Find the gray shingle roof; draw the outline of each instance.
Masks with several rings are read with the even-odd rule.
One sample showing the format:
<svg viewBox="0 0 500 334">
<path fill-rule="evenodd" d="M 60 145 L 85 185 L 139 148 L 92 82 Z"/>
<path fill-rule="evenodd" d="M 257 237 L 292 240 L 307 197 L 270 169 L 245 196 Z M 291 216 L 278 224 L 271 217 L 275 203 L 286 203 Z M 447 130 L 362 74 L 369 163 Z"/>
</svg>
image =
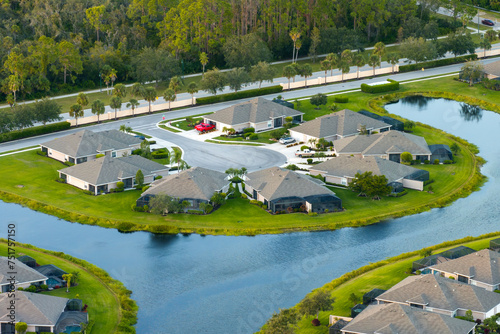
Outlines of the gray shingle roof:
<svg viewBox="0 0 500 334">
<path fill-rule="evenodd" d="M 451 334 L 467 334 L 475 327 L 475 323 L 450 317 L 445 315 L 423 311 L 419 309 L 399 304 L 383 304 L 381 305 L 371 305 L 361 313 L 342 329 L 343 332 L 351 332 L 367 334 L 394 334 L 398 333 L 405 334 L 426 334 L 430 333 Z"/>
<path fill-rule="evenodd" d="M 83 157 L 97 154 L 106 151 L 124 149 L 142 143 L 140 139 L 117 130 L 111 130 L 99 132 L 95 132 L 88 130 L 83 130 L 78 132 L 40 144 L 41 145 L 73 157 Z"/>
<path fill-rule="evenodd" d="M 306 122 L 297 127 L 293 128 L 292 131 L 305 134 L 312 137 L 321 138 L 337 135 L 344 136 L 348 136 L 358 134 L 361 125 L 365 125 L 367 129 L 378 129 L 388 127 L 392 126 L 391 125 L 356 112 L 352 111 L 348 109 L 344 109 L 335 113 L 316 118 L 316 119 Z"/>
<path fill-rule="evenodd" d="M 49 265 L 45 265 L 37 267 L 36 270 L 42 274 L 48 276 L 46 277 L 53 276 L 61 278 L 62 278 L 62 275 L 67 274 L 69 274 L 67 272 L 52 264 L 47 264 Z"/>
<path fill-rule="evenodd" d="M 191 199 L 210 200 L 210 199 L 215 191 L 219 191 L 231 182 L 227 179 L 227 175 L 224 173 L 200 167 L 194 167 L 176 174 L 170 175 L 152 183 L 150 188 L 140 196 L 151 195 L 165 194 L 172 197 L 182 199 L 186 198 Z"/>
<path fill-rule="evenodd" d="M 69 299 L 21 291 L 17 291 L 15 295 L 16 315 L 16 321 L 23 322 L 34 325 L 45 326 L 54 326 L 57 322 L 63 311 Z M 8 294 L 0 294 L 0 310 L 6 310 L 10 302 L 11 298 L 8 297 Z M 3 316 L 0 316 L 0 322 L 11 321 L 7 316 L 6 312 L 2 312 Z"/>
<path fill-rule="evenodd" d="M 487 74 L 491 74 L 496 76 L 500 76 L 500 61 L 497 61 L 490 63 L 483 66 L 483 72 L 485 72 Z"/>
<path fill-rule="evenodd" d="M 261 97 L 257 97 L 249 101 L 240 103 L 218 111 L 210 115 L 206 116 L 207 119 L 225 124 L 234 125 L 251 122 L 252 123 L 259 123 L 268 121 L 278 117 L 283 117 L 302 115 L 303 113 L 301 112 L 268 100 Z"/>
<path fill-rule="evenodd" d="M 316 165 L 311 168 L 310 170 L 319 171 L 323 174 L 340 177 L 354 177 L 356 173 L 362 173 L 371 171 L 375 175 L 385 175 L 389 183 L 399 180 L 421 170 L 409 166 L 384 159 L 378 157 L 370 156 L 364 158 L 345 155 L 341 155 Z"/>
<path fill-rule="evenodd" d="M 398 153 L 409 152 L 415 155 L 430 155 L 431 153 L 425 139 L 422 137 L 398 131 L 389 131 L 378 134 L 370 135 L 362 135 L 344 138 L 335 141 L 335 149 L 337 153 L 344 154 L 357 154 L 361 153 L 364 155 L 381 155 L 391 153 Z"/>
<path fill-rule="evenodd" d="M 246 175 L 245 183 L 258 191 L 269 201 L 275 200 L 280 198 L 296 196 L 304 198 L 309 196 L 326 195 L 335 195 L 335 193 L 314 181 L 308 176 L 304 175 L 288 170 L 277 167 L 272 167 L 266 169 L 250 173 Z"/>
<path fill-rule="evenodd" d="M 29 282 L 46 280 L 48 278 L 34 269 L 29 267 L 23 263 L 19 261 L 15 261 L 15 270 L 16 274 L 15 275 L 17 283 Z M 7 273 L 13 271 L 9 266 L 8 259 L 5 257 L 0 257 L 0 285 L 4 285 L 9 283 L 8 279 L 11 276 Z"/>
<path fill-rule="evenodd" d="M 471 310 L 478 312 L 488 312 L 496 306 L 500 304 L 500 294 L 493 292 L 474 286 L 466 284 L 437 275 L 428 274 L 419 276 L 411 276 L 400 282 L 375 299 L 403 303 L 409 303 L 426 304 L 430 307 L 451 311 L 459 309 Z"/>
<path fill-rule="evenodd" d="M 432 266 L 431 268 L 450 273 L 456 273 L 467 276 L 473 276 L 472 279 L 489 284 L 495 285 L 500 283 L 500 253 L 499 253 L 486 249 L 452 260 Z"/>
<path fill-rule="evenodd" d="M 107 156 L 59 170 L 63 173 L 79 179 L 94 185 L 99 185 L 117 181 L 131 177 L 134 177 L 139 169 L 143 172 L 144 176 L 152 175 L 155 172 L 164 170 L 168 170 L 168 167 L 137 155 L 132 155 L 124 157 L 113 158 L 108 155 Z"/>
</svg>

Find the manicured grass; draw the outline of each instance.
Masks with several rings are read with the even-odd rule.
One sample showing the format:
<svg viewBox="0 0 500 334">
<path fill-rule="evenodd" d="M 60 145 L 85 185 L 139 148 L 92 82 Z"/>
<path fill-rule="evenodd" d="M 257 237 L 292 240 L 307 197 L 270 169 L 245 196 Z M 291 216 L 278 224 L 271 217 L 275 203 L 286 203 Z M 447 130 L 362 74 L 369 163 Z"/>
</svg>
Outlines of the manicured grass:
<svg viewBox="0 0 500 334">
<path fill-rule="evenodd" d="M 298 328 L 295 332 L 301 334 L 324 333 L 328 333 L 328 329 L 329 315 L 343 316 L 350 317 L 350 309 L 355 305 L 349 300 L 349 296 L 353 293 L 357 296 L 361 304 L 363 294 L 375 288 L 387 290 L 411 274 L 412 261 L 422 258 L 419 251 L 409 253 L 404 254 L 375 263 L 346 274 L 339 278 L 315 290 L 315 291 L 324 290 L 331 291 L 332 295 L 335 299 L 332 310 L 320 312 L 319 319 L 321 322 L 321 326 L 315 327 L 311 325 L 312 316 L 305 317 L 298 322 Z M 469 237 L 464 239 L 445 243 L 438 245 L 432 247 L 434 254 L 462 245 L 478 250 L 488 248 L 490 240 L 498 237 L 500 232 L 496 232 L 488 235 L 474 238 Z M 474 241 L 466 242 L 473 239 Z"/>
<path fill-rule="evenodd" d="M 121 315 L 120 310 L 120 304 L 118 298 L 108 286 L 93 274 L 82 267 L 74 263 L 51 254 L 29 248 L 26 248 L 17 243 L 15 248 L 18 256 L 22 254 L 28 255 L 36 259 L 37 263 L 41 265 L 49 264 L 53 264 L 69 273 L 75 272 L 79 272 L 79 284 L 76 286 L 71 286 L 68 294 L 65 288 L 58 289 L 43 293 L 48 295 L 67 298 L 78 298 L 88 305 L 89 320 L 95 322 L 91 333 L 114 333 L 120 320 Z M 0 244 L 0 254 L 5 257 L 7 253 L 7 245 L 3 240 Z"/>
<path fill-rule="evenodd" d="M 24 147 L 24 148 L 13 150 L 2 152 L 0 152 L 0 155 L 7 154 L 15 152 L 24 151 L 22 150 L 27 150 L 35 148 L 39 148 L 39 145 L 35 145 L 35 146 Z"/>
<path fill-rule="evenodd" d="M 163 124 L 160 124 L 159 127 L 165 130 L 176 133 L 182 132 L 181 131 L 167 126 Z"/>
<path fill-rule="evenodd" d="M 433 193 L 409 190 L 407 195 L 399 198 L 383 198 L 380 202 L 364 198 L 357 198 L 355 194 L 347 190 L 335 188 L 334 190 L 342 200 L 346 210 L 342 212 L 325 214 L 314 217 L 299 213 L 283 215 L 271 215 L 241 199 L 231 200 L 220 209 L 209 215 L 203 216 L 195 216 L 184 214 L 161 216 L 131 211 L 131 206 L 140 196 L 140 191 L 129 191 L 96 197 L 84 195 L 82 191 L 72 186 L 55 182 L 57 170 L 66 167 L 59 162 L 45 157 L 38 156 L 35 152 L 24 152 L 0 158 L 0 162 L 4 167 L 0 172 L 3 181 L 0 185 L 1 197 L 7 201 L 23 202 L 34 209 L 53 214 L 65 219 L 109 227 L 115 227 L 122 222 L 133 223 L 132 230 L 148 230 L 173 233 L 182 232 L 194 232 L 208 234 L 242 234 L 279 233 L 285 231 L 336 229 L 347 226 L 361 226 L 389 218 L 412 214 L 448 204 L 457 198 L 466 196 L 482 182 L 475 156 L 465 142 L 459 142 L 462 149 L 455 165 L 423 165 L 415 167 L 429 170 L 434 181 L 432 185 Z M 468 88 L 468 85 L 448 78 L 431 80 L 433 88 L 447 90 L 456 90 L 464 95 L 480 96 L 494 103 L 500 102 L 500 96 L 481 87 Z M 414 130 L 414 134 L 424 136 L 429 144 L 439 143 L 452 145 L 454 138 L 439 130 L 424 126 L 417 126 Z M 379 95 L 357 92 L 342 95 L 349 97 L 349 102 L 341 107 L 356 110 L 369 109 L 368 102 Z M 302 106 L 298 109 L 305 112 L 305 119 L 311 119 L 329 112 L 328 110 L 315 110 L 308 101 L 302 101 Z M 401 91 L 416 91 L 429 87 L 429 81 L 402 85 Z M 45 204 L 28 203 L 15 195 Z M 78 202 L 73 197 L 78 195 Z M 16 187 L 22 184 L 23 188 Z"/>
<path fill-rule="evenodd" d="M 187 131 L 193 130 L 194 128 L 193 126 L 189 126 L 187 125 L 192 123 L 188 123 L 185 119 L 183 120 L 182 120 L 174 122 L 171 123 L 171 126 L 176 127 L 177 127 L 182 130 Z M 196 124 L 197 121 L 201 121 L 204 119 L 201 117 L 197 117 L 193 118 L 193 120 Z"/>
<path fill-rule="evenodd" d="M 265 146 L 262 144 L 247 142 L 225 142 L 216 140 L 208 139 L 204 141 L 206 142 L 218 144 L 231 145 L 236 145 L 255 146 Z M 215 137 L 218 138 L 224 138 L 222 137 Z"/>
</svg>

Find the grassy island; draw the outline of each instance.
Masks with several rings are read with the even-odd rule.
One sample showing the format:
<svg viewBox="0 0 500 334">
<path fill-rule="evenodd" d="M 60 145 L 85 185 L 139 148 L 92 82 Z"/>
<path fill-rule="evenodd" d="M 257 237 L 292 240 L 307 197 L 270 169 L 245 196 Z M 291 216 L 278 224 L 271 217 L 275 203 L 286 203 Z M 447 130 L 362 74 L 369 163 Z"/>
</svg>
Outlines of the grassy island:
<svg viewBox="0 0 500 334">
<path fill-rule="evenodd" d="M 478 251 L 489 247 L 489 243 L 491 239 L 499 238 L 500 232 L 496 232 L 476 237 L 467 237 L 462 239 L 446 242 L 420 250 L 402 254 L 385 260 L 367 265 L 345 274 L 338 278 L 311 292 L 306 298 L 318 293 L 329 293 L 334 299 L 333 308 L 319 313 L 320 326 L 313 326 L 311 322 L 315 316 L 305 316 L 299 319 L 295 327 L 295 333 L 300 334 L 324 334 L 328 333 L 329 315 L 343 316 L 350 317 L 350 309 L 354 305 L 350 297 L 353 293 L 360 299 L 363 294 L 375 288 L 387 290 L 405 278 L 411 275 L 412 262 L 423 257 L 422 254 L 426 252 L 439 253 L 448 249 L 462 245 Z M 300 308 L 300 303 L 289 310 Z M 266 324 L 261 332 L 266 333 Z M 287 312 L 287 310 L 281 310 L 281 312 Z"/>
<path fill-rule="evenodd" d="M 135 333 L 135 328 L 132 326 L 136 323 L 137 311 L 138 309 L 135 303 L 130 297 L 131 291 L 126 289 L 122 283 L 112 278 L 103 270 L 83 260 L 75 258 L 64 253 L 45 250 L 27 244 L 15 243 L 16 256 L 25 255 L 31 256 L 41 265 L 52 264 L 69 273 L 75 272 L 79 272 L 79 284 L 75 286 L 71 286 L 69 294 L 65 288 L 57 289 L 43 293 L 48 295 L 67 298 L 78 298 L 88 305 L 90 334 L 96 333 Z M 8 254 L 6 239 L 0 239 L 0 255 L 5 256 Z"/>
<path fill-rule="evenodd" d="M 57 170 L 65 166 L 60 162 L 37 155 L 35 151 L 31 151 L 0 157 L 1 170 L 0 199 L 21 204 L 33 209 L 71 221 L 128 231 L 150 231 L 156 233 L 188 233 L 234 235 L 248 235 L 302 231 L 332 230 L 344 227 L 368 225 L 382 220 L 414 214 L 434 208 L 448 205 L 457 199 L 468 195 L 479 188 L 484 181 L 479 169 L 484 160 L 477 156 L 479 150 L 473 144 L 424 124 L 418 124 L 413 130 L 414 134 L 425 137 L 428 144 L 451 144 L 455 142 L 462 148 L 453 165 L 417 165 L 413 167 L 429 170 L 432 180 L 432 191 L 420 191 L 409 190 L 407 195 L 398 198 L 386 197 L 379 201 L 356 197 L 355 193 L 345 189 L 333 188 L 337 195 L 342 199 L 345 210 L 341 212 L 324 214 L 315 217 L 300 213 L 281 215 L 272 215 L 240 198 L 231 200 L 211 214 L 202 216 L 183 214 L 173 214 L 162 216 L 132 211 L 131 207 L 140 195 L 140 191 L 128 191 L 100 196 L 90 196 L 69 185 L 56 182 Z M 450 77 L 403 84 L 397 95 L 369 94 L 358 92 L 341 94 L 349 98 L 349 102 L 338 106 L 355 110 L 365 109 L 380 113 L 386 112 L 382 107 L 385 103 L 404 96 L 422 93 L 429 96 L 453 98 L 496 111 L 500 110 L 500 97 L 478 85 L 471 87 Z M 305 121 L 331 112 L 326 106 L 316 109 L 307 101 L 301 101 L 301 106 L 297 108 L 305 113 Z M 431 84 L 442 91 L 430 92 L 426 89 Z M 329 100 L 329 105 L 335 101 L 333 95 Z M 478 100 L 475 96 L 480 96 L 482 100 Z"/>
</svg>

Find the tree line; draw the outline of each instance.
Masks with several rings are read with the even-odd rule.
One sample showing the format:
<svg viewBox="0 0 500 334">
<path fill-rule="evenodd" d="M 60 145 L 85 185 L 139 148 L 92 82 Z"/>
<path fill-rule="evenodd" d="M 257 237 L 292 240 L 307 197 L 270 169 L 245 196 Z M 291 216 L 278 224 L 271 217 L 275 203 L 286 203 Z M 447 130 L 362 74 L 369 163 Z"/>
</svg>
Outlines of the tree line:
<svg viewBox="0 0 500 334">
<path fill-rule="evenodd" d="M 114 1 L 92 0 L 39 0 L 35 1 L 1 0 L 0 5 L 0 38 L 3 47 L 0 51 L 1 69 L 0 74 L 1 90 L 0 99 L 14 103 L 18 96 L 33 98 L 85 88 L 113 85 L 117 81 L 163 81 L 177 75 L 203 70 L 207 67 L 230 68 L 244 67 L 248 70 L 260 61 L 268 61 L 310 54 L 339 53 L 346 49 L 360 49 L 376 41 L 392 42 L 409 37 L 424 37 L 453 31 L 460 23 L 460 18 L 471 16 L 463 1 L 449 0 L 408 1 L 404 0 L 254 0 L 122 0 Z M 455 21 L 435 17 L 431 14 L 440 4 L 453 8 Z"/>
</svg>

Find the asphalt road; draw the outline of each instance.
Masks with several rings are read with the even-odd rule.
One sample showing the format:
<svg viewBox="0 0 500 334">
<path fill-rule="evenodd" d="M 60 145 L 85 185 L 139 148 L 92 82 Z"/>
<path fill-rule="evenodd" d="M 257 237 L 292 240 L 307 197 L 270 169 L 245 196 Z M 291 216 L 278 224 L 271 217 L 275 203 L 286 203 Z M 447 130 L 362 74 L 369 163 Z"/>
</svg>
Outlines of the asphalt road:
<svg viewBox="0 0 500 334">
<path fill-rule="evenodd" d="M 185 153 L 184 159 L 190 166 L 200 166 L 222 171 L 230 167 L 245 167 L 250 171 L 284 164 L 286 160 L 285 156 L 278 152 L 261 147 L 214 144 L 192 140 L 168 131 L 156 128 L 156 124 L 161 120 L 163 113 L 169 119 L 178 118 L 212 112 L 249 99 L 236 100 L 212 105 L 194 107 L 157 114 L 142 116 L 79 128 L 75 128 L 62 132 L 24 139 L 0 144 L 0 153 L 40 144 L 55 138 L 85 129 L 89 129 L 93 131 L 99 131 L 113 129 L 118 129 L 120 125 L 124 124 L 133 128 L 139 128 L 140 132 L 174 143 L 183 149 Z M 359 89 L 360 84 L 386 80 L 386 76 L 377 78 L 358 80 L 285 92 L 280 93 L 285 99 L 297 99 L 319 93 L 329 94 L 350 89 Z M 391 74 L 391 78 L 398 81 L 417 80 L 423 77 L 441 75 L 459 71 L 463 64 L 447 66 L 405 73 Z M 499 60 L 495 58 L 484 60 L 484 64 Z M 272 99 L 279 94 L 273 94 L 264 97 Z M 429 88 L 432 88 L 432 81 L 429 81 Z"/>
</svg>

